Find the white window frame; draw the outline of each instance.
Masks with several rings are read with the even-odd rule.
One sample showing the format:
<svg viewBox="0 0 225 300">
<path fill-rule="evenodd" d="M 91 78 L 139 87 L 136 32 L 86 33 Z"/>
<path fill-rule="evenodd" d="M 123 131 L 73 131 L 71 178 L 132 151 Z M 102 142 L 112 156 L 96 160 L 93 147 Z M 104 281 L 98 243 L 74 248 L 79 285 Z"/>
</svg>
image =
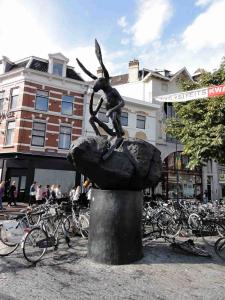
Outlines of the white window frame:
<svg viewBox="0 0 225 300">
<path fill-rule="evenodd" d="M 70 146 L 67 148 L 60 147 L 60 138 L 61 134 L 67 135 L 70 136 L 70 144 L 71 146 L 72 138 L 72 127 L 67 126 L 63 125 L 60 125 L 59 132 L 59 137 L 58 148 L 64 150 L 69 150 L 70 148 Z M 62 127 L 63 128 L 67 128 L 70 129 L 70 134 L 65 133 L 61 132 Z"/>
<path fill-rule="evenodd" d="M 62 115 L 66 115 L 70 116 L 73 115 L 74 110 L 74 106 L 75 98 L 74 96 L 66 95 L 62 95 L 62 100 L 61 109 L 61 113 Z M 63 102 L 70 103 L 72 104 L 72 113 L 70 114 L 63 113 L 62 108 L 63 110 Z M 73 98 L 73 101 L 72 102 L 70 101 L 63 100 L 63 97 L 69 97 Z"/>
<path fill-rule="evenodd" d="M 19 87 L 15 87 L 17 88 L 13 88 L 11 89 L 10 104 L 10 109 L 13 110 L 17 109 L 19 105 Z M 17 97 L 17 102 L 15 107 L 13 107 L 13 103 L 14 97 Z M 14 91 L 18 91 L 17 93 Z"/>
<path fill-rule="evenodd" d="M 44 147 L 45 145 L 45 140 L 46 134 L 47 124 L 45 122 L 35 121 L 34 119 L 32 126 L 31 141 L 31 146 L 38 147 Z M 43 138 L 43 145 L 41 145 L 33 144 L 33 136 L 35 136 Z M 42 130 L 34 129 L 34 124 L 36 123 L 45 125 L 45 130 Z M 41 136 L 40 134 L 40 136 L 36 134 L 33 134 L 34 130 L 37 131 L 44 132 L 44 136 Z"/>
<path fill-rule="evenodd" d="M 145 129 L 146 127 L 146 116 L 139 114 L 137 114 L 136 124 L 136 128 L 141 129 Z M 144 122 L 144 127 L 139 127 L 138 125 L 138 121 L 143 122 Z M 141 118 L 143 119 L 140 119 Z"/>
<path fill-rule="evenodd" d="M 35 100 L 35 110 L 42 111 L 48 111 L 49 109 L 49 92 L 44 90 L 37 90 Z M 37 97 L 39 97 L 47 100 L 47 110 L 42 110 L 37 108 Z"/>
<path fill-rule="evenodd" d="M 5 143 L 4 142 L 5 146 L 12 146 L 14 143 L 15 130 L 16 124 L 15 120 L 11 120 L 7 122 L 6 130 Z M 8 136 L 9 130 L 12 130 L 13 129 L 12 133 L 11 142 L 12 143 L 8 143 Z M 15 123 L 14 124 L 12 128 L 9 128 L 9 124 L 11 123 Z"/>
</svg>

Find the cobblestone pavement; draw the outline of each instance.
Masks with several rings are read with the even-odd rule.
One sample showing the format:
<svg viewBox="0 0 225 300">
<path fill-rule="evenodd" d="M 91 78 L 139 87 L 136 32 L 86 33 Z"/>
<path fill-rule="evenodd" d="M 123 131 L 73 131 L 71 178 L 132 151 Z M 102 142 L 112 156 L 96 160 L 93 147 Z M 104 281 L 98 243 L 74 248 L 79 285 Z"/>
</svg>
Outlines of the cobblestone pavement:
<svg viewBox="0 0 225 300">
<path fill-rule="evenodd" d="M 87 257 L 87 241 L 80 238 L 73 239 L 72 248 L 68 249 L 66 245 L 61 244 L 58 251 L 49 251 L 35 267 L 26 262 L 19 248 L 15 254 L 8 257 L 0 258 L 0 300 L 37 299 L 43 300 L 84 299 L 202 299 L 225 299 L 225 268 L 223 262 L 213 254 L 212 258 L 197 257 L 174 253 L 169 245 L 161 241 L 155 241 L 144 245 L 144 258 L 136 263 L 130 265 L 112 266 L 97 264 L 91 261 Z"/>
</svg>

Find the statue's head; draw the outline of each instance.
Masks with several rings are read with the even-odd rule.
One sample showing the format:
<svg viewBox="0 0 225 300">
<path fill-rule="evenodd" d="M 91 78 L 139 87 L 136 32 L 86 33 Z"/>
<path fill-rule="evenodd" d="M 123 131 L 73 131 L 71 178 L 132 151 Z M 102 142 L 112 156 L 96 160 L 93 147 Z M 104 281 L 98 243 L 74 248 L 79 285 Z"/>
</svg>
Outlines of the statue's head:
<svg viewBox="0 0 225 300">
<path fill-rule="evenodd" d="M 103 63 L 101 51 L 101 49 L 96 39 L 95 40 L 95 52 L 98 60 L 101 66 L 103 74 L 103 77 L 99 78 L 86 69 L 82 63 L 77 59 L 76 59 L 79 65 L 84 72 L 90 77 L 95 80 L 95 82 L 93 88 L 94 92 L 97 92 L 102 89 L 103 91 L 108 85 L 109 87 L 109 74 Z"/>
<path fill-rule="evenodd" d="M 103 90 L 105 90 L 106 87 L 109 86 L 109 79 L 102 77 L 100 78 L 98 78 L 95 82 L 93 88 L 94 92 L 97 92 L 102 89 Z"/>
</svg>

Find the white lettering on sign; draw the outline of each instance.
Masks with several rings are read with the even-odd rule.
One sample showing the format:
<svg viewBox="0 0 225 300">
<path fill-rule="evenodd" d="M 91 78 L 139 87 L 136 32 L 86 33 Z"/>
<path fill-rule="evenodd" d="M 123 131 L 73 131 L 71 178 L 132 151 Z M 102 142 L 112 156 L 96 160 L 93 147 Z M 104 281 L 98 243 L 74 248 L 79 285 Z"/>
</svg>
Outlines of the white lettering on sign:
<svg viewBox="0 0 225 300">
<path fill-rule="evenodd" d="M 209 97 L 211 97 L 223 95 L 225 94 L 225 85 L 221 85 L 217 86 L 209 87 L 208 90 Z"/>
<path fill-rule="evenodd" d="M 200 89 L 189 91 L 178 93 L 165 95 L 163 96 L 159 96 L 155 97 L 155 100 L 162 102 L 184 102 L 193 100 L 197 99 L 201 99 L 208 98 L 208 88 L 204 88 Z"/>
</svg>

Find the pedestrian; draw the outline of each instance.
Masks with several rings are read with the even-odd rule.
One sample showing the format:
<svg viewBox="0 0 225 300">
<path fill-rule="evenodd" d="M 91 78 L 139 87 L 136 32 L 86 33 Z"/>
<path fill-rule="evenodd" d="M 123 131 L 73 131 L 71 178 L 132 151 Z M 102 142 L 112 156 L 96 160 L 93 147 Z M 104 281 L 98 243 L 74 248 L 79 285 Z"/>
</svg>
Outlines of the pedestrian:
<svg viewBox="0 0 225 300">
<path fill-rule="evenodd" d="M 51 193 L 50 189 L 50 185 L 46 185 L 45 197 L 47 201 L 48 200 L 49 200 Z"/>
<path fill-rule="evenodd" d="M 61 185 L 56 185 L 55 190 L 56 199 L 61 199 L 62 198 Z"/>
<path fill-rule="evenodd" d="M 55 185 L 51 185 L 50 192 L 50 199 L 54 201 L 56 198 L 56 194 L 55 190 L 56 186 Z"/>
<path fill-rule="evenodd" d="M 42 185 L 38 185 L 36 193 L 36 202 L 38 205 L 43 203 L 43 190 Z"/>
<path fill-rule="evenodd" d="M 36 202 L 35 200 L 36 200 L 37 185 L 36 181 L 34 181 L 30 188 L 30 193 L 29 202 L 29 206 L 30 206 Z"/>
<path fill-rule="evenodd" d="M 5 188 L 5 183 L 3 180 L 0 184 L 0 210 L 4 210 L 3 209 L 2 199 L 4 194 Z"/>
<path fill-rule="evenodd" d="M 17 182 L 13 181 L 9 188 L 8 194 L 9 200 L 8 198 L 9 203 L 8 201 L 8 206 L 11 206 L 13 201 L 15 207 L 16 205 L 17 207 L 16 200 L 16 183 Z"/>
<path fill-rule="evenodd" d="M 76 187 L 75 185 L 71 190 L 69 194 L 70 200 L 73 201 L 78 201 L 81 193 L 81 187 L 79 186 Z"/>
</svg>

